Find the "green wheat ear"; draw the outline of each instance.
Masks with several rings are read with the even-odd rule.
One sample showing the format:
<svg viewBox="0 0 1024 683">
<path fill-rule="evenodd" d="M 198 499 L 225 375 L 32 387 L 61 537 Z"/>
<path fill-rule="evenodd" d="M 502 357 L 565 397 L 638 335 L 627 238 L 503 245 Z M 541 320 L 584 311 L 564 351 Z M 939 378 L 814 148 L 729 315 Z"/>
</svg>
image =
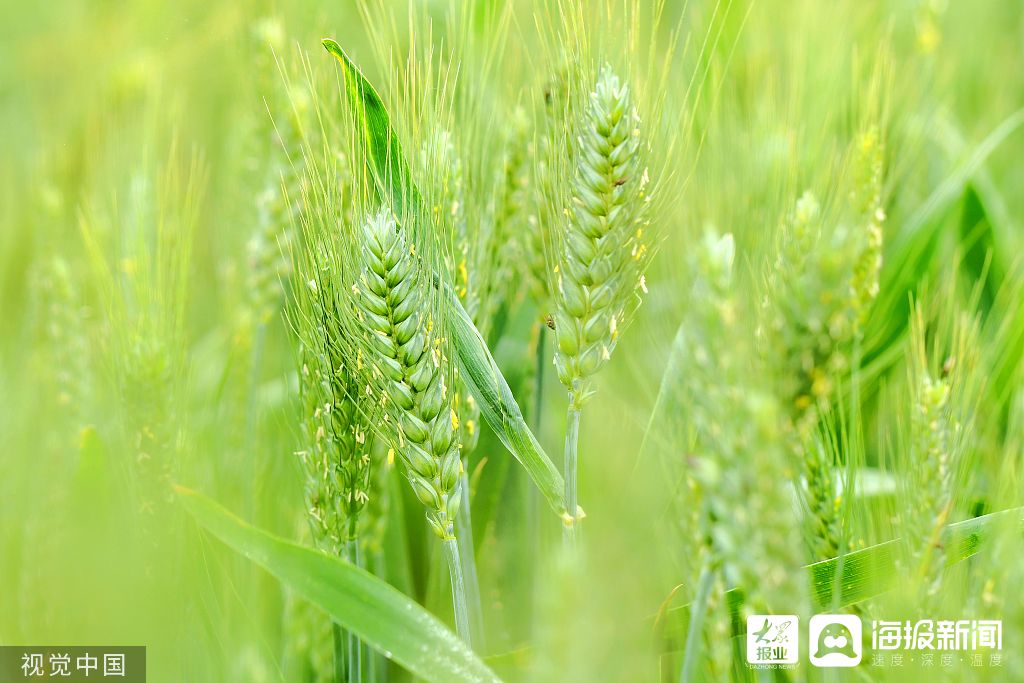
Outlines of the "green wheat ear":
<svg viewBox="0 0 1024 683">
<path fill-rule="evenodd" d="M 856 137 L 850 146 L 842 192 L 835 206 L 823 207 L 812 192 L 805 192 L 797 201 L 782 230 L 776 258 L 768 277 L 768 295 L 764 302 L 762 335 L 767 342 L 765 359 L 774 367 L 782 366 L 776 392 L 789 413 L 793 428 L 791 448 L 803 458 L 809 538 L 814 559 L 834 557 L 844 548 L 842 507 L 833 452 L 816 441 L 816 426 L 834 399 L 837 385 L 858 362 L 855 356 L 869 313 L 879 289 L 885 213 L 882 204 L 884 147 L 877 127 L 870 127 Z"/>
<path fill-rule="evenodd" d="M 382 465 L 373 456 L 375 442 L 372 425 L 375 407 L 360 389 L 362 385 L 360 375 L 344 341 L 350 309 L 347 280 L 334 266 L 328 253 L 312 246 L 312 241 L 296 254 L 296 267 L 307 282 L 292 287 L 288 315 L 300 343 L 299 389 L 303 405 L 303 446 L 298 455 L 305 471 L 307 512 L 316 545 L 333 554 L 345 556 L 354 561 L 359 525 L 370 500 L 385 493 L 373 487 L 372 471 Z"/>
<path fill-rule="evenodd" d="M 640 120 L 631 103 L 629 88 L 607 66 L 601 73 L 586 109 L 579 134 L 572 206 L 560 243 L 554 286 L 556 310 L 555 329 L 557 344 L 555 362 L 559 378 L 569 391 L 573 406 L 580 407 L 589 395 L 588 380 L 609 360 L 616 343 L 633 291 L 642 284 L 641 271 L 647 251 L 642 221 L 642 211 L 647 200 L 645 192 L 647 177 L 641 162 Z"/>
<path fill-rule="evenodd" d="M 906 446 L 910 501 L 904 513 L 903 534 L 908 546 L 910 566 L 923 597 L 938 590 L 942 581 L 945 550 L 940 540 L 941 529 L 963 512 L 957 494 L 962 488 L 964 466 L 970 456 L 970 438 L 974 430 L 973 419 L 977 401 L 978 337 L 977 321 L 965 314 L 953 323 L 947 358 L 936 358 L 932 348 L 945 342 L 940 331 L 930 330 L 919 303 L 911 317 L 911 338 L 908 352 L 910 393 L 909 439 Z"/>
<path fill-rule="evenodd" d="M 267 101 L 260 109 L 260 118 L 253 137 L 258 149 L 254 150 L 254 162 L 263 174 L 255 203 L 257 211 L 255 228 L 246 246 L 248 266 L 246 288 L 249 311 L 257 328 L 263 328 L 281 313 L 292 265 L 287 253 L 298 236 L 294 227 L 301 215 L 301 200 L 307 169 L 303 148 L 315 128 L 315 94 L 306 83 L 295 82 L 283 75 L 277 60 L 286 46 L 287 36 L 280 18 L 271 16 L 256 20 L 249 29 L 254 51 L 255 78 L 261 95 Z"/>
<path fill-rule="evenodd" d="M 89 351 L 85 336 L 86 322 L 77 281 L 73 274 L 69 263 L 62 258 L 56 257 L 47 263 L 40 285 L 45 309 L 45 335 L 54 360 L 51 365 L 51 379 L 54 392 L 53 402 L 67 427 L 74 430 L 83 426 L 83 409 L 88 389 L 89 368 L 87 360 Z"/>
<path fill-rule="evenodd" d="M 305 431 L 307 447 L 301 455 L 307 476 L 306 493 L 308 509 L 317 545 L 337 554 L 344 552 L 346 543 L 355 539 L 361 514 L 372 496 L 381 495 L 380 491 L 370 492 L 373 438 L 365 408 L 356 403 L 356 385 L 349 369 L 337 363 L 335 355 L 307 350 L 299 380 L 306 410 Z"/>
<path fill-rule="evenodd" d="M 483 261 L 498 238 L 493 226 L 488 226 L 486 222 L 471 229 L 466 206 L 467 196 L 462 159 L 454 137 L 449 131 L 442 129 L 435 134 L 420 153 L 420 170 L 424 177 L 435 177 L 433 200 L 430 210 L 449 246 L 445 251 L 446 266 L 451 276 L 455 293 L 478 328 L 483 329 L 487 326 L 484 319 L 488 315 L 484 301 L 490 278 L 494 277 Z M 459 426 L 459 434 L 463 463 L 479 441 L 479 406 L 462 381 L 457 381 L 453 403 Z"/>
<path fill-rule="evenodd" d="M 368 218 L 363 231 L 363 270 L 355 289 L 359 318 L 368 333 L 364 362 L 369 363 L 373 376 L 384 384 L 383 400 L 398 445 L 397 452 L 405 465 L 409 481 L 417 497 L 427 509 L 427 519 L 434 532 L 443 540 L 454 538 L 454 521 L 460 498 L 457 484 L 461 466 L 457 433 L 458 421 L 452 406 L 452 394 L 447 384 L 447 359 L 443 353 L 443 340 L 433 332 L 435 321 L 430 312 L 431 299 L 424 294 L 430 288 L 412 246 L 389 211 L 382 210 Z"/>
<path fill-rule="evenodd" d="M 792 584 L 791 570 L 800 565 L 799 549 L 791 541 L 795 527 L 791 504 L 779 487 L 760 487 L 761 479 L 781 480 L 787 477 L 781 414 L 776 398 L 750 380 L 758 375 L 751 331 L 745 327 L 742 309 L 733 280 L 734 245 L 731 235 L 720 237 L 709 231 L 698 248 L 694 267 L 697 277 L 686 319 L 692 363 L 684 381 L 685 403 L 689 405 L 699 456 L 693 475 L 703 492 L 707 514 L 702 521 L 714 564 L 720 567 L 730 587 L 743 586 L 748 604 L 759 608 L 775 599 L 780 604 L 797 600 L 798 588 Z M 780 600 L 782 590 L 790 591 Z"/>
</svg>

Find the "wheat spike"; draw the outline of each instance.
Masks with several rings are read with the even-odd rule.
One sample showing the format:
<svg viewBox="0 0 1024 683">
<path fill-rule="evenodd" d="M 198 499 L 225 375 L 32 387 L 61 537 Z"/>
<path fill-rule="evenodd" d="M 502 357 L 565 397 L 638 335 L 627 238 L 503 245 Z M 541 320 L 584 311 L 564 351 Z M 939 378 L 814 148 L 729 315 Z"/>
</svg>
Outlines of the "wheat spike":
<svg viewBox="0 0 1024 683">
<path fill-rule="evenodd" d="M 584 116 L 577 142 L 577 161 L 572 208 L 562 235 L 555 284 L 555 327 L 557 346 L 555 362 L 559 378 L 569 391 L 572 403 L 579 408 L 588 396 L 587 380 L 607 362 L 615 346 L 631 294 L 638 284 L 640 271 L 647 250 L 640 218 L 645 200 L 646 178 L 641 164 L 639 118 L 631 103 L 629 89 L 607 66 L 601 73 Z"/>
<path fill-rule="evenodd" d="M 832 452 L 817 440 L 816 426 L 833 399 L 837 381 L 853 367 L 856 343 L 861 339 L 870 309 L 878 292 L 882 258 L 884 210 L 882 206 L 883 161 L 884 150 L 878 128 L 870 127 L 853 141 L 849 152 L 844 196 L 827 212 L 810 190 L 800 197 L 784 225 L 776 259 L 768 278 L 768 294 L 762 312 L 767 316 L 763 328 L 769 340 L 767 357 L 775 366 L 781 364 L 779 395 L 788 409 L 794 428 L 790 448 L 803 454 L 805 493 L 812 550 L 815 560 L 835 556 L 843 549 L 841 507 Z M 833 214 L 838 222 L 827 234 L 823 227 Z"/>
<path fill-rule="evenodd" d="M 760 485 L 761 480 L 776 481 L 786 477 L 786 463 L 782 446 L 781 415 L 774 397 L 749 381 L 754 376 L 752 344 L 743 342 L 748 337 L 732 282 L 734 247 L 730 234 L 720 238 L 710 231 L 697 251 L 696 268 L 698 275 L 687 316 L 688 346 L 692 367 L 686 374 L 684 401 L 689 410 L 699 455 L 692 474 L 702 490 L 706 512 L 702 521 L 714 568 L 719 567 L 729 587 L 743 586 L 750 606 L 798 604 L 800 587 L 794 584 L 792 571 L 801 564 L 798 547 L 792 543 L 794 524 L 791 505 L 778 489 Z M 720 339 L 731 339 L 730 344 L 722 345 Z"/>
<path fill-rule="evenodd" d="M 977 366 L 978 337 L 976 323 L 968 315 L 958 319 L 954 325 L 949 353 L 939 368 L 929 356 L 929 346 L 943 343 L 940 338 L 925 342 L 929 332 L 920 304 L 912 316 L 910 351 L 910 427 L 907 448 L 909 471 L 913 474 L 908 482 L 911 502 L 906 511 L 904 533 L 909 543 L 910 567 L 919 582 L 919 588 L 935 593 L 942 581 L 944 552 L 940 536 L 942 528 L 957 517 L 960 474 L 964 461 L 969 455 L 968 438 L 972 431 L 976 387 L 973 379 Z"/>
<path fill-rule="evenodd" d="M 452 393 L 447 384 L 447 360 L 443 354 L 443 340 L 434 332 L 436 321 L 431 315 L 422 269 L 410 243 L 389 212 L 384 209 L 368 219 L 363 230 L 364 269 L 356 286 L 356 301 L 361 321 L 369 334 L 368 347 L 373 353 L 369 361 L 384 384 L 386 406 L 391 417 L 398 447 L 396 451 L 406 465 L 407 475 L 414 492 L 427 509 L 427 519 L 434 532 L 443 539 L 454 539 L 453 524 L 459 502 L 458 481 L 461 465 Z"/>
</svg>

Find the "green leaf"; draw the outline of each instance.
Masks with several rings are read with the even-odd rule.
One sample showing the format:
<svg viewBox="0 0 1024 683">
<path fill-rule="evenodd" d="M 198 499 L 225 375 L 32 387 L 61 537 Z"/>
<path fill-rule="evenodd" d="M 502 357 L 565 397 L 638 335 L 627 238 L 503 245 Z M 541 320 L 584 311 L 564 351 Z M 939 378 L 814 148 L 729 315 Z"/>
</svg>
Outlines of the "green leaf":
<svg viewBox="0 0 1024 683">
<path fill-rule="evenodd" d="M 458 351 L 461 377 L 481 408 L 481 414 L 499 439 L 526 470 L 554 510 L 561 515 L 566 512 L 563 494 L 564 484 L 562 477 L 545 453 L 527 424 L 506 381 L 479 332 L 451 289 L 446 287 L 448 298 L 452 301 L 455 312 L 450 321 L 450 330 L 453 342 Z"/>
<path fill-rule="evenodd" d="M 1002 193 L 984 163 L 979 164 L 970 179 L 969 185 L 971 192 L 975 194 L 981 210 L 991 229 L 992 262 L 991 266 L 992 274 L 997 281 L 1007 274 L 1015 258 L 1014 246 L 1019 243 L 1020 226 L 1013 216 Z M 936 136 L 951 158 L 967 158 L 971 150 L 963 133 L 953 121 L 943 118 L 938 121 L 938 130 Z"/>
<path fill-rule="evenodd" d="M 484 419 L 504 445 L 526 470 L 555 512 L 564 517 L 566 513 L 562 477 L 529 428 L 504 377 L 494 360 L 484 340 L 453 290 L 442 282 L 441 287 L 453 313 L 450 317 L 451 336 L 462 378 L 479 405 Z M 382 202 L 388 203 L 400 221 L 419 216 L 422 204 L 399 140 L 391 125 L 387 111 L 378 93 L 337 43 L 330 39 L 323 39 L 323 45 L 342 65 L 347 100 L 362 134 L 368 172 L 373 178 L 377 193 Z"/>
<path fill-rule="evenodd" d="M 186 510 L 207 530 L 236 551 L 260 565 L 304 598 L 322 608 L 341 626 L 356 634 L 362 640 L 422 679 L 442 683 L 457 681 L 499 681 L 495 674 L 454 634 L 434 616 L 387 583 L 343 560 L 284 540 L 246 523 L 213 501 L 192 490 L 176 487 Z"/>
<path fill-rule="evenodd" d="M 1002 281 L 1004 273 L 1000 267 L 999 272 L 994 272 L 995 259 L 1001 251 L 997 246 L 993 227 L 981 198 L 972 182 L 967 184 L 961 203 L 961 212 L 958 229 L 958 237 L 961 252 L 961 267 L 979 290 L 978 310 L 985 318 L 989 314 L 997 289 L 997 283 Z"/>
<path fill-rule="evenodd" d="M 327 51 L 339 60 L 343 69 L 346 98 L 356 123 L 360 128 L 367 161 L 367 169 L 373 179 L 378 196 L 389 204 L 401 221 L 420 213 L 421 199 L 417 189 L 411 178 L 411 172 L 404 156 L 399 138 L 392 128 L 387 110 L 376 90 L 335 40 L 323 38 L 322 43 Z"/>
<path fill-rule="evenodd" d="M 890 590 L 898 585 L 901 576 L 895 565 L 901 541 L 893 540 L 847 554 L 843 559 L 841 582 L 841 605 L 845 606 L 859 602 Z M 1015 516 L 1024 524 L 1024 507 L 993 513 L 948 525 L 942 534 L 947 567 L 975 554 L 997 524 L 1009 517 Z M 808 565 L 811 578 L 813 595 L 818 605 L 826 605 L 831 603 L 835 577 L 839 567 L 839 557 Z"/>
<path fill-rule="evenodd" d="M 989 156 L 998 149 L 1017 131 L 1024 126 L 1024 109 L 1019 109 L 1003 120 L 945 179 L 914 212 L 903 221 L 900 230 L 886 247 L 879 298 L 874 304 L 865 337 L 864 365 L 868 376 L 876 377 L 884 373 L 901 355 L 890 351 L 905 333 L 909 312 L 909 295 L 916 291 L 918 283 L 928 270 L 937 252 L 944 218 L 950 209 L 963 195 L 966 186 L 983 167 Z"/>
<path fill-rule="evenodd" d="M 974 148 L 973 153 L 954 170 L 933 192 L 904 223 L 900 233 L 893 242 L 892 251 L 899 257 L 913 244 L 916 234 L 920 231 L 931 229 L 933 218 L 948 208 L 960 198 L 966 185 L 993 152 L 997 150 L 1011 135 L 1024 125 L 1024 109 L 1019 109 L 1005 119 L 978 145 Z"/>
</svg>

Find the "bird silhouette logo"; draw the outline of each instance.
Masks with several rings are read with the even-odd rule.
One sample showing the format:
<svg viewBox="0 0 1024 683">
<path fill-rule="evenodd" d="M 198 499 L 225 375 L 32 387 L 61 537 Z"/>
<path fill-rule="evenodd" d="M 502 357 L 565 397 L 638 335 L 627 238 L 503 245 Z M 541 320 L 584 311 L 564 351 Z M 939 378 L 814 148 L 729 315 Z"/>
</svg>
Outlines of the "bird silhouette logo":
<svg viewBox="0 0 1024 683">
<path fill-rule="evenodd" d="M 849 629 L 841 623 L 830 623 L 820 632 L 815 657 L 820 658 L 830 654 L 841 654 L 852 659 L 856 657 L 854 649 L 852 636 Z"/>
<path fill-rule="evenodd" d="M 862 656 L 862 643 L 863 627 L 859 616 L 848 614 L 827 614 L 812 616 L 809 627 L 809 644 L 811 665 L 822 667 L 852 667 L 860 663 Z"/>
</svg>

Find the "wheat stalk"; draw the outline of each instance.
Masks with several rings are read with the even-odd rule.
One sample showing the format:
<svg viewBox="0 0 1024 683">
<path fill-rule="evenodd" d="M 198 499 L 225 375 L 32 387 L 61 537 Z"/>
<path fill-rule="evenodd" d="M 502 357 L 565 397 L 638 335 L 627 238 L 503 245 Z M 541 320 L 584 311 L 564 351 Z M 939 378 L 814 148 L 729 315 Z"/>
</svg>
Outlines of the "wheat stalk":
<svg viewBox="0 0 1024 683">
<path fill-rule="evenodd" d="M 590 394 L 590 379 L 611 357 L 635 289 L 643 287 L 641 273 L 647 253 L 642 215 L 646 199 L 647 176 L 641 161 L 640 122 L 628 89 L 608 66 L 601 72 L 582 119 L 576 142 L 576 168 L 572 209 L 560 236 L 555 287 L 555 364 L 558 377 L 569 393 L 565 457 L 566 505 L 572 516 L 566 526 L 570 536 L 578 514 L 576 483 L 578 429 L 581 411 Z"/>
<path fill-rule="evenodd" d="M 463 493 L 458 481 L 462 470 L 458 434 L 458 418 L 453 406 L 450 366 L 440 333 L 441 320 L 434 315 L 429 295 L 430 285 L 412 245 L 385 208 L 368 218 L 363 229 L 362 272 L 353 289 L 359 320 L 367 334 L 361 360 L 368 364 L 371 377 L 381 386 L 380 403 L 387 411 L 385 419 L 394 439 L 414 493 L 426 509 L 428 525 L 442 541 L 449 561 L 457 628 L 464 640 L 471 641 L 467 604 L 455 528 L 455 520 Z"/>
<path fill-rule="evenodd" d="M 337 286 L 328 270 L 296 291 L 298 328 L 302 347 L 302 360 L 299 383 L 305 411 L 303 427 L 306 446 L 299 454 L 306 474 L 305 495 L 310 526 L 315 544 L 329 553 L 342 557 L 359 566 L 364 565 L 359 535 L 361 521 L 372 528 L 375 524 L 364 513 L 371 499 L 386 495 L 386 487 L 371 490 L 371 471 L 383 468 L 381 462 L 373 463 L 374 438 L 371 424 L 373 405 L 359 393 L 358 374 L 345 357 L 341 342 L 346 300 L 338 295 Z M 359 680 L 362 663 L 362 648 L 356 636 L 334 625 L 338 679 Z M 379 505 L 369 511 L 380 512 Z"/>
</svg>

